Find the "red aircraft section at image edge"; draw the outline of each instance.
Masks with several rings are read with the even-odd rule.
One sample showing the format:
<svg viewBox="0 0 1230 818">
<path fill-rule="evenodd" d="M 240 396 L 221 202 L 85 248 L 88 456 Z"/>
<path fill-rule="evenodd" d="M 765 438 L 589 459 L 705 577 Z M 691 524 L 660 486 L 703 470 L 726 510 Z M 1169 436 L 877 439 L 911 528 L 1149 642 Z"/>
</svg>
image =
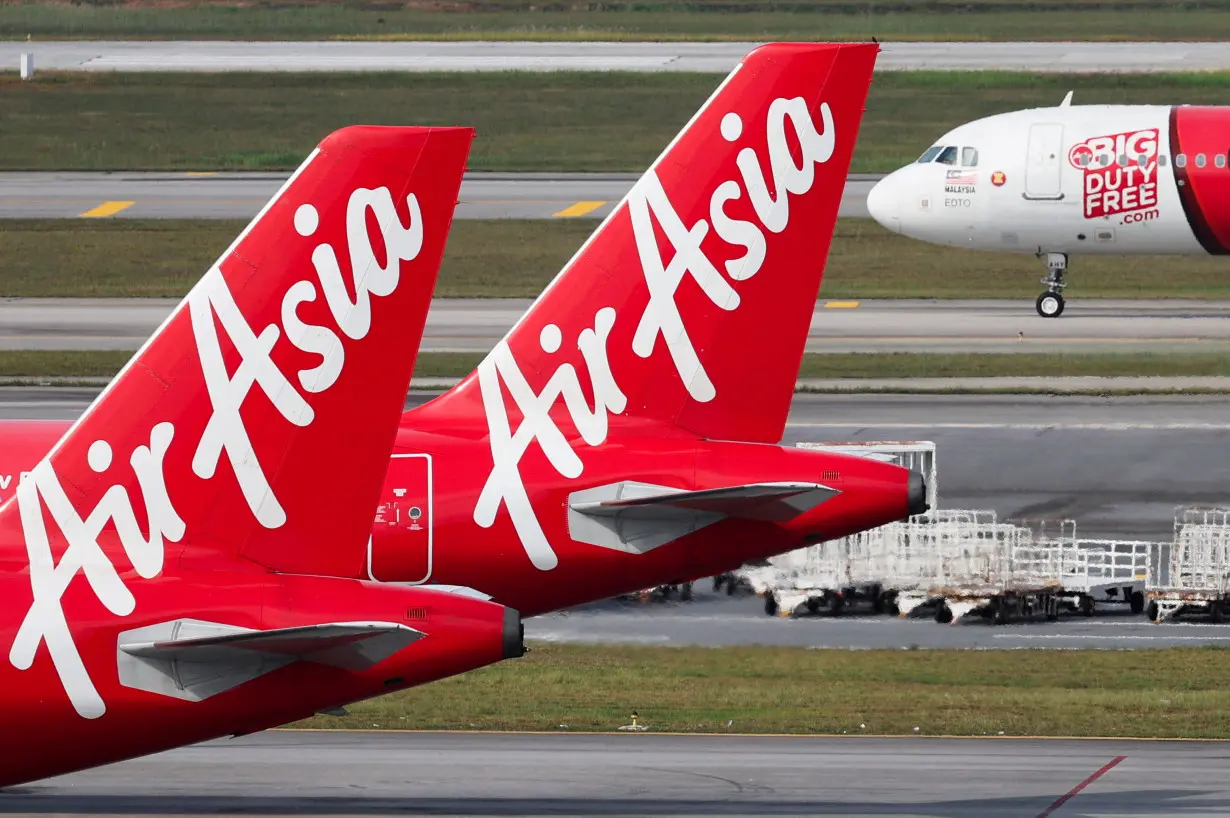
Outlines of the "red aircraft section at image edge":
<svg viewBox="0 0 1230 818">
<path fill-rule="evenodd" d="M 862 531 L 926 510 L 922 476 L 877 460 L 780 445 L 879 48 L 873 44 L 772 44 L 755 49 L 731 73 L 477 370 L 444 396 L 404 414 L 363 548 L 329 555 L 337 575 L 376 581 L 443 586 L 492 599 L 529 616 L 662 584 L 700 578 L 806 545 Z M 51 422 L 0 423 L 0 441 L 14 440 L 11 457 L 0 453 L 0 475 L 16 475 L 43 452 L 56 428 Z M 278 560 L 253 551 L 251 556 L 285 571 Z"/>
<path fill-rule="evenodd" d="M 359 566 L 411 374 L 414 355 L 388 353 L 419 344 L 473 136 L 469 128 L 352 127 L 329 135 L 82 416 L 61 434 L 0 507 L 0 703 L 0 788 L 224 736 L 256 732 L 350 703 L 522 655 L 520 616 L 504 606 L 444 592 L 344 578 Z M 323 469 L 348 476 L 323 490 L 315 475 Z M 30 437 L 53 436 L 44 424 L 27 424 Z"/>
<path fill-rule="evenodd" d="M 474 373 L 445 395 L 405 413 L 373 532 L 368 576 L 384 581 L 433 582 L 471 587 L 527 615 L 735 569 L 746 562 L 875 527 L 926 510 L 923 478 L 891 463 L 779 445 L 782 439 L 872 74 L 878 46 L 778 44 L 757 48 L 735 69 Z"/>
</svg>

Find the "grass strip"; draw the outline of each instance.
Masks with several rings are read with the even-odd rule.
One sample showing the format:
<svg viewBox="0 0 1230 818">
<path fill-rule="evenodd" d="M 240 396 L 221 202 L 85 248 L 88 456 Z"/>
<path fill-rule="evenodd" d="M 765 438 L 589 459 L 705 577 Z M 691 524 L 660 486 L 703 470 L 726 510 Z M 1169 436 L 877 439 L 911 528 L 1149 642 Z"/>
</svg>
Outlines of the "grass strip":
<svg viewBox="0 0 1230 818">
<path fill-rule="evenodd" d="M 1088 354 L 1037 353 L 1001 354 L 877 353 L 805 354 L 799 377 L 835 379 L 974 377 L 1118 377 L 1230 377 L 1230 357 L 1222 352 L 1194 353 L 1110 353 Z M 68 378 L 113 376 L 132 355 L 130 351 L 92 350 L 0 350 L 0 378 Z M 414 374 L 415 378 L 442 377 L 463 377 L 471 372 L 483 356 L 477 353 L 424 352 L 418 355 Z"/>
<path fill-rule="evenodd" d="M 978 735 L 1032 735 L 1230 738 L 1230 690 L 1223 681 L 1230 653 L 1220 648 L 1084 651 L 843 650 L 763 647 L 687 648 L 540 644 L 520 659 L 352 706 L 347 717 L 316 717 L 298 725 L 319 728 L 384 728 L 573 731 L 614 731 L 635 710 L 651 730 L 705 733 L 872 734 Z"/>
<path fill-rule="evenodd" d="M 135 350 L 0 350 L 0 378 L 80 378 L 113 377 L 132 356 Z M 420 354 L 416 360 L 415 377 L 461 377 L 472 371 L 483 356 L 479 354 L 433 352 Z"/>
<path fill-rule="evenodd" d="M 563 40 L 838 40 L 878 38 L 900 40 L 974 39 L 979 40 L 1060 40 L 1220 39 L 1230 35 L 1230 16 L 1223 2 L 1059 0 L 1055 2 L 1020 2 L 1016 0 L 924 0 L 920 2 L 865 0 L 823 0 L 811 3 L 693 2 L 605 2 L 601 3 L 445 2 L 404 4 L 351 2 L 183 2 L 172 4 L 150 0 L 129 0 L 123 3 L 95 2 L 6 3 L 0 6 L 0 39 L 32 36 L 46 38 L 235 39 L 318 39 L 341 38 L 459 40 L 482 39 Z"/>
<path fill-rule="evenodd" d="M 599 72 L 401 73 L 286 73 L 186 74 L 106 73 L 43 73 L 24 83 L 13 73 L 0 75 L 0 145 L 0 170 L 292 170 L 329 131 L 351 124 L 471 125 L 479 132 L 469 159 L 471 169 L 507 171 L 641 171 L 653 160 L 710 94 L 720 78 L 712 74 Z M 1230 73 L 1122 75 L 1060 75 L 999 72 L 892 72 L 876 75 L 852 164 L 853 172 L 886 172 L 913 160 L 935 139 L 956 125 L 987 115 L 1022 108 L 1057 105 L 1069 90 L 1076 89 L 1076 103 L 1221 104 L 1230 93 Z"/>
<path fill-rule="evenodd" d="M 0 220 L 0 297 L 182 297 L 242 229 L 245 222 L 230 220 L 113 220 Z M 840 219 L 836 229 L 821 290 L 822 299 L 922 298 L 927 299 L 1008 298 L 1032 301 L 1040 291 L 1044 265 L 1030 255 L 999 254 L 932 245 L 893 234 L 869 219 Z M 454 220 L 436 293 L 440 297 L 536 297 L 595 228 L 596 219 L 567 220 Z M 1170 256 L 1077 257 L 1072 262 L 1068 295 L 1072 298 L 1230 298 L 1230 281 L 1222 258 Z"/>
</svg>

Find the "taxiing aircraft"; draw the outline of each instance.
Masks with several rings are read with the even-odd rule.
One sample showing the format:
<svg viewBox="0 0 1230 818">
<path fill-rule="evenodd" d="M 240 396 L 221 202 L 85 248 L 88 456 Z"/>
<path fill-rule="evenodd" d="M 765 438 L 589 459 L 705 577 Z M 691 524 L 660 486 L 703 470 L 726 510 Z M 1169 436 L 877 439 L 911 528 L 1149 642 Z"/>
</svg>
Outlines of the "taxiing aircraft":
<svg viewBox="0 0 1230 818">
<path fill-rule="evenodd" d="M 1060 106 L 1003 113 L 964 124 L 944 135 L 915 162 L 888 175 L 871 189 L 866 203 L 873 219 L 896 233 L 934 243 L 977 249 L 1032 253 L 1046 260 L 1048 273 L 1035 307 L 1042 317 L 1057 317 L 1064 311 L 1064 278 L 1070 255 L 1172 254 L 1223 255 L 1230 252 L 1230 173 L 1228 167 L 1230 107 L 1135 105 L 1071 105 L 1071 92 Z"/>
<path fill-rule="evenodd" d="M 923 477 L 891 463 L 781 444 L 878 47 L 870 44 L 773 44 L 753 50 L 732 72 L 502 341 L 457 388 L 403 415 L 365 548 L 335 547 L 327 564 L 311 562 L 317 572 L 384 582 L 429 585 L 493 599 L 528 616 L 655 586 L 734 570 L 746 562 L 885 524 L 926 510 Z M 38 434 L 54 435 L 54 424 L 0 427 L 0 443 L 24 428 L 11 456 L 30 456 Z M 345 486 L 351 472 L 315 467 L 310 478 L 331 487 Z"/>
<path fill-rule="evenodd" d="M 404 349 L 419 342 L 473 136 L 471 128 L 352 128 L 327 137 L 91 406 L 41 457 L 0 508 L 0 788 L 214 738 L 260 731 L 333 708 L 522 655 L 519 613 L 493 603 L 433 590 L 347 578 L 337 572 L 337 554 L 363 552 L 414 363 Z"/>
</svg>

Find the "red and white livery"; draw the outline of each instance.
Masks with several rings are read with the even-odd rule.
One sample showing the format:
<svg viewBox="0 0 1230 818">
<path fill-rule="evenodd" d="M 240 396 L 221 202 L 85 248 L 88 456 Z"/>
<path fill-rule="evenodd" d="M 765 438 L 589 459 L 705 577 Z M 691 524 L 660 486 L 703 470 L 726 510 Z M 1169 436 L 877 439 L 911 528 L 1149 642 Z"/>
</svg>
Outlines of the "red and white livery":
<svg viewBox="0 0 1230 818">
<path fill-rule="evenodd" d="M 414 362 L 404 348 L 418 346 L 474 132 L 461 128 L 356 128 L 340 130 L 322 143 L 79 420 L 59 433 L 43 424 L 16 429 L 57 438 L 0 505 L 0 727 L 0 786 L 7 786 L 213 738 L 262 730 L 353 702 L 521 655 L 521 627 L 517 612 L 483 600 L 355 579 Z M 321 472 L 347 476 L 322 486 Z"/>
<path fill-rule="evenodd" d="M 378 271 L 360 300 L 371 305 L 373 334 L 391 311 L 404 317 L 397 343 L 381 343 L 381 358 L 365 367 L 352 359 L 352 347 L 368 343 L 364 315 L 346 310 L 356 294 L 327 290 L 339 257 L 406 257 L 418 243 L 397 197 L 398 225 L 383 217 L 383 200 L 372 200 L 367 221 L 389 226 L 370 247 L 321 232 L 330 221 L 287 205 L 274 212 L 295 229 L 272 260 L 294 258 L 295 277 L 258 296 L 272 315 L 236 327 L 225 332 L 253 363 L 213 370 L 214 387 L 180 401 L 183 412 L 221 420 L 191 433 L 205 441 L 187 464 L 204 533 L 268 570 L 344 578 L 375 593 L 413 594 L 415 584 L 496 601 L 529 616 L 634 590 L 731 571 L 746 562 L 891 522 L 926 509 L 922 476 L 876 460 L 780 445 L 878 48 L 874 45 L 776 44 L 757 48 L 741 62 L 477 370 L 444 395 L 404 414 L 380 457 L 333 462 L 306 448 L 280 448 L 286 435 L 303 435 L 328 401 L 344 401 L 355 413 L 379 388 L 381 401 L 402 398 L 426 303 L 395 305 Z M 0 476 L 28 469 L 61 430 L 52 423 L 0 424 Z M 288 507 L 246 456 L 253 442 L 261 463 L 281 463 L 283 478 L 304 489 L 326 486 L 302 519 L 268 530 Z M 385 428 L 356 414 L 355 426 L 331 429 L 330 446 L 346 447 Z M 210 570 L 223 556 L 216 547 L 177 550 L 176 567 Z M 245 393 L 244 408 L 270 425 L 260 440 L 239 434 L 233 410 Z M 174 364 L 165 361 L 141 378 L 144 399 L 175 377 Z M 335 521 L 335 498 L 369 502 L 363 523 Z M 220 497 L 210 481 L 226 480 L 237 462 L 245 480 Z M 216 310 L 229 314 L 225 299 L 193 295 L 188 302 Z M 369 385 L 386 366 L 398 372 L 397 383 Z M 304 551 L 301 537 L 330 545 Z M 433 236 L 422 196 L 426 242 Z M 244 531 L 261 536 L 237 547 Z"/>
<path fill-rule="evenodd" d="M 1139 105 L 1070 105 L 1071 93 L 1061 106 L 1004 113 L 967 123 L 945 134 L 914 163 L 885 176 L 871 191 L 866 202 L 871 216 L 890 230 L 928 242 L 984 250 L 1030 253 L 1047 260 L 1046 291 L 1037 298 L 1036 309 L 1044 317 L 1058 317 L 1064 310 L 1065 275 L 1070 255 L 1174 254 L 1183 255 L 1226 255 L 1230 246 L 1230 107 Z"/>
</svg>

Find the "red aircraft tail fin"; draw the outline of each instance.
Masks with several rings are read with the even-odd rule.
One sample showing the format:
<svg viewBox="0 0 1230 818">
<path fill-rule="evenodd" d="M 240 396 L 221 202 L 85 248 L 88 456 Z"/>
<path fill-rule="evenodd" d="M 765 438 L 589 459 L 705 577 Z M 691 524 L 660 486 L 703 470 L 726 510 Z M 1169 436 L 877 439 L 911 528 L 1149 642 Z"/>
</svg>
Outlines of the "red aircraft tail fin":
<svg viewBox="0 0 1230 818">
<path fill-rule="evenodd" d="M 20 515 L 36 595 L 81 569 L 109 608 L 132 600 L 115 573 L 130 564 L 141 577 L 153 577 L 176 559 L 201 566 L 244 559 L 278 572 L 342 576 L 361 576 L 364 549 L 406 394 L 473 136 L 472 128 L 353 127 L 335 132 L 323 141 L 20 487 L 4 512 Z M 111 526 L 118 537 L 98 539 Z"/>
<path fill-rule="evenodd" d="M 495 369 L 519 406 L 524 406 L 509 378 L 540 396 L 563 366 L 587 373 L 601 411 L 672 424 L 701 437 L 776 443 L 781 439 L 815 305 L 878 48 L 875 44 L 772 44 L 755 49 L 739 64 L 473 375 L 427 411 L 456 412 L 490 399 Z"/>
</svg>

